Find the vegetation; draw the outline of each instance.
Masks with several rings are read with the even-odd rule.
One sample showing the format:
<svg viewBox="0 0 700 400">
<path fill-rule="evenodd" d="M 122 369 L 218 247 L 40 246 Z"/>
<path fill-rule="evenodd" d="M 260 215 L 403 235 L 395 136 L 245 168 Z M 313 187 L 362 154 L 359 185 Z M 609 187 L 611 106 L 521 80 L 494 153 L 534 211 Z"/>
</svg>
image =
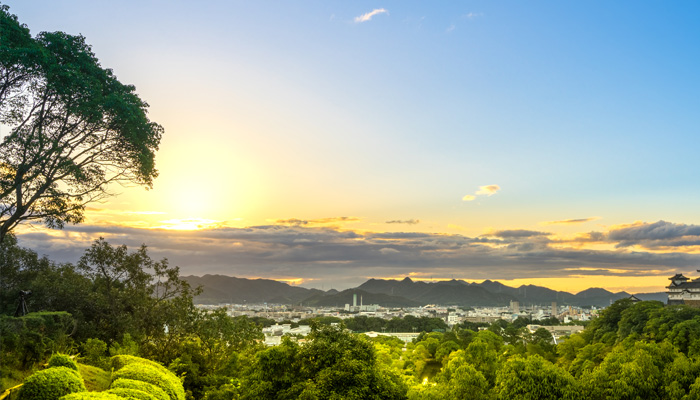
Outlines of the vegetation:
<svg viewBox="0 0 700 400">
<path fill-rule="evenodd" d="M 145 245 L 133 250 L 97 239 L 76 264 L 59 264 L 19 246 L 11 230 L 21 222 L 41 219 L 51 227 L 81 220 L 84 205 L 104 195 L 109 182 L 127 180 L 148 186 L 156 175 L 152 157 L 160 139 L 161 128 L 145 117 L 146 106 L 133 92 L 134 88 L 120 84 L 109 70 L 102 69 L 82 37 L 44 32 L 33 38 L 4 5 L 0 7 L 0 123 L 14 127 L 0 146 L 0 372 L 3 390 L 22 382 L 18 398 L 45 400 L 114 399 L 164 400 L 299 399 L 689 399 L 700 399 L 700 309 L 683 306 L 666 306 L 659 302 L 619 300 L 607 308 L 581 332 L 555 344 L 546 328 L 529 333 L 526 318 L 483 324 L 464 323 L 450 328 L 439 318 L 409 316 L 387 320 L 361 316 L 345 319 L 325 317 L 299 321 L 312 327 L 306 339 L 285 337 L 279 346 L 262 346 L 262 326 L 272 324 L 271 320 L 229 316 L 224 309 L 205 312 L 194 307 L 192 299 L 199 291 L 180 278 L 178 268 L 151 258 Z M 371 339 L 351 331 L 421 332 L 411 344 L 386 335 Z M 29 289 L 34 293 L 26 300 L 30 310 L 43 310 L 13 318 L 18 292 Z M 554 318 L 540 324 L 558 324 Z"/>
<path fill-rule="evenodd" d="M 39 220 L 51 227 L 61 227 L 66 223 L 82 222 L 85 205 L 107 197 L 109 183 L 135 183 L 149 187 L 157 174 L 153 158 L 162 134 L 161 126 L 148 120 L 146 113 L 148 105 L 136 95 L 134 87 L 120 83 L 109 69 L 102 68 L 84 37 L 58 32 L 42 32 L 32 38 L 26 26 L 20 24 L 5 5 L 0 8 L 0 123 L 10 127 L 10 133 L 3 138 L 0 148 L 0 242 L 20 223 Z"/>
<path fill-rule="evenodd" d="M 84 392 L 86 389 L 81 377 L 75 370 L 65 367 L 59 367 L 50 368 L 37 372 L 26 379 L 19 393 L 20 400 L 56 400 L 65 395 L 78 392 Z"/>
</svg>

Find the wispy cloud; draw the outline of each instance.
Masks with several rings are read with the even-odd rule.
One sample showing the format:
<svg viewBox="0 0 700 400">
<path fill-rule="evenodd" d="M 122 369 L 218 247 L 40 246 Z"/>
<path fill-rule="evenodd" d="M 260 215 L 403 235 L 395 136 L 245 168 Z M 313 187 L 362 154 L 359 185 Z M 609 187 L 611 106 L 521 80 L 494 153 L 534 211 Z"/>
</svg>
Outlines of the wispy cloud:
<svg viewBox="0 0 700 400">
<path fill-rule="evenodd" d="M 573 219 L 561 220 L 551 221 L 547 221 L 540 223 L 543 225 L 568 225 L 579 224 L 596 220 L 600 219 L 600 217 L 591 217 L 587 218 Z"/>
<path fill-rule="evenodd" d="M 510 230 L 501 230 L 489 232 L 482 236 L 492 236 L 504 238 L 525 238 L 539 236 L 546 236 L 551 235 L 551 233 L 545 232 L 536 231 L 520 229 L 514 229 Z"/>
<path fill-rule="evenodd" d="M 454 31 L 456 27 L 454 24 L 452 24 L 446 28 L 446 32 L 448 33 Z"/>
<path fill-rule="evenodd" d="M 467 19 L 472 19 L 485 16 L 483 15 L 485 14 L 478 12 L 470 12 L 466 14 L 461 17 Z"/>
<path fill-rule="evenodd" d="M 361 23 L 366 22 L 371 20 L 373 16 L 380 14 L 388 14 L 388 10 L 382 8 L 380 9 L 375 9 L 370 12 L 364 14 L 356 17 L 354 18 L 354 22 L 359 23 Z"/>
<path fill-rule="evenodd" d="M 495 194 L 501 189 L 499 185 L 494 184 L 490 185 L 480 186 L 479 190 L 475 193 L 478 195 L 486 195 L 490 196 Z"/>
<path fill-rule="evenodd" d="M 478 191 L 476 191 L 474 195 L 468 194 L 462 197 L 462 201 L 472 201 L 476 199 L 476 196 L 482 195 L 491 196 L 497 193 L 501 189 L 499 185 L 494 184 L 490 185 L 480 186 Z"/>
<path fill-rule="evenodd" d="M 343 222 L 357 222 L 361 220 L 360 218 L 356 217 L 347 217 L 333 217 L 317 219 L 305 220 L 295 218 L 287 219 L 282 219 L 274 220 L 275 224 L 287 225 L 298 226 L 302 226 L 319 225 L 336 223 Z"/>
<path fill-rule="evenodd" d="M 387 224 L 403 224 L 414 225 L 420 223 L 420 220 L 414 219 L 411 219 L 407 220 L 392 220 L 384 222 Z"/>
</svg>

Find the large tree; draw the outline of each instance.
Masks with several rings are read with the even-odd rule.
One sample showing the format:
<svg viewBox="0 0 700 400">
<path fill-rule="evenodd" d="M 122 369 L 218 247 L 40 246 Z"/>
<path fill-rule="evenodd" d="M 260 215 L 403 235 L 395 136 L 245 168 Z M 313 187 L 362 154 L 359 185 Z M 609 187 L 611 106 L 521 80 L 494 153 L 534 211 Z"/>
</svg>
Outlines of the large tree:
<svg viewBox="0 0 700 400">
<path fill-rule="evenodd" d="M 8 12 L 7 6 L 0 6 L 0 124 L 11 127 L 0 143 L 0 241 L 21 222 L 42 221 L 49 227 L 60 228 L 66 223 L 80 223 L 84 218 L 85 205 L 108 196 L 110 183 L 137 184 L 150 187 L 157 174 L 154 158 L 163 130 L 161 126 L 149 120 L 146 113 L 148 105 L 138 97 L 133 86 L 120 83 L 110 69 L 102 68 L 84 37 L 58 32 L 42 32 L 32 39 L 27 28 Z"/>
</svg>

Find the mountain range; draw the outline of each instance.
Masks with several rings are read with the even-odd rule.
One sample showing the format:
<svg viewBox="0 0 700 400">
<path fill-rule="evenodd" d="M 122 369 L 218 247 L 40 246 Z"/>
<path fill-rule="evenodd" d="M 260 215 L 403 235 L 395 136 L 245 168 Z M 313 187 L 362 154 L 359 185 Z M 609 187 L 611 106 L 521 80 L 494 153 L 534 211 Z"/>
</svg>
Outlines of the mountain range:
<svg viewBox="0 0 700 400">
<path fill-rule="evenodd" d="M 358 304 L 377 304 L 387 307 L 411 307 L 433 304 L 457 306 L 502 306 L 509 305 L 511 301 L 518 301 L 522 306 L 555 302 L 561 305 L 590 306 L 605 306 L 616 300 L 632 296 L 625 291 L 614 293 L 601 288 L 590 288 L 575 294 L 534 285 L 523 285 L 519 287 L 511 287 L 496 281 L 487 280 L 480 283 L 470 283 L 460 280 L 441 281 L 435 282 L 414 281 L 407 277 L 401 280 L 370 279 L 356 288 L 339 291 L 333 289 L 326 291 L 304 288 L 273 280 L 239 278 L 221 275 L 183 276 L 182 278 L 194 287 L 200 286 L 204 291 L 194 299 L 196 303 L 205 304 L 233 303 L 237 304 L 252 303 L 297 304 L 322 307 L 327 306 L 342 307 L 353 302 L 353 295 L 357 294 Z M 642 300 L 657 300 L 665 303 L 667 299 L 666 292 L 634 294 Z"/>
</svg>

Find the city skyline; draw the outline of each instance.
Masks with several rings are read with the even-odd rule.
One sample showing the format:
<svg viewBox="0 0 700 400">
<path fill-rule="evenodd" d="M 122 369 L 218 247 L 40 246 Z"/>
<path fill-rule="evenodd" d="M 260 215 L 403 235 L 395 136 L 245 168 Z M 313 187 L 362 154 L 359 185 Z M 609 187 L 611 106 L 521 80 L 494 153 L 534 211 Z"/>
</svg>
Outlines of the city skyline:
<svg viewBox="0 0 700 400">
<path fill-rule="evenodd" d="M 154 257 L 166 257 L 186 275 L 221 274 L 282 280 L 307 287 L 344 289 L 374 278 L 497 280 L 512 286 L 530 283 L 572 292 L 594 287 L 635 292 L 661 291 L 675 272 L 694 277 L 700 264 L 700 186 L 696 184 L 700 117 L 697 111 L 700 80 L 694 70 L 700 59 L 695 3 L 662 8 L 652 2 L 523 4 L 519 2 L 436 4 L 409 2 L 323 2 L 283 3 L 126 1 L 113 4 L 75 1 L 4 1 L 33 34 L 55 30 L 84 35 L 103 67 L 112 68 L 121 82 L 134 85 L 139 96 L 150 104 L 149 118 L 166 128 L 155 162 L 160 173 L 152 189 L 113 187 L 117 195 L 88 209 L 86 222 L 57 231 L 29 225 L 17 230 L 19 243 L 60 262 L 74 262 L 96 237 L 134 248 L 145 243 Z"/>
</svg>

